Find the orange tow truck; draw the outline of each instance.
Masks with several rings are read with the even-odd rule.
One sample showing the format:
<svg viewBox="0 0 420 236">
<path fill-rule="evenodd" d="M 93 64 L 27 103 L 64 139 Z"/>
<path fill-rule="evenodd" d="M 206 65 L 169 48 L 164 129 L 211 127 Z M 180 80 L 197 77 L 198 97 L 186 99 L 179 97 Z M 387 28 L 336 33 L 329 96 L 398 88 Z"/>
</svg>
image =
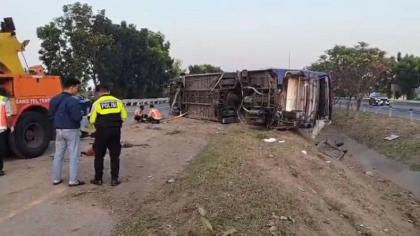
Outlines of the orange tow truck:
<svg viewBox="0 0 420 236">
<path fill-rule="evenodd" d="M 19 53 L 23 51 L 29 41 L 19 42 L 16 37 L 15 28 L 12 18 L 5 18 L 1 23 L 0 40 L 0 86 L 6 91 L 11 103 L 12 111 L 12 115 L 8 120 L 9 127 L 8 142 L 11 153 L 20 158 L 33 158 L 41 155 L 46 151 L 53 136 L 53 130 L 52 125 L 48 119 L 49 102 L 52 97 L 58 94 L 62 91 L 62 86 L 60 76 L 48 76 L 37 73 L 31 73 L 25 70 L 20 61 L 19 57 Z"/>
</svg>

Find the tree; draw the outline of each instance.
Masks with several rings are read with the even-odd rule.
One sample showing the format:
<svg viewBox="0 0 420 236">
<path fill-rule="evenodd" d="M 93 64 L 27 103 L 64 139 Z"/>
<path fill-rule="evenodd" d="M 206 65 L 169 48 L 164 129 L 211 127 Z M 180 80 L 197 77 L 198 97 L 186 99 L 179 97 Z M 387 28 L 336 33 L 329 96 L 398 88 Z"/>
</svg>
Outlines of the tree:
<svg viewBox="0 0 420 236">
<path fill-rule="evenodd" d="M 172 75 L 174 60 L 170 57 L 169 52 L 170 44 L 165 39 L 163 34 L 150 31 L 146 29 L 137 30 L 135 25 L 129 24 L 123 22 L 119 25 L 113 25 L 111 29 L 114 44 L 108 46 L 104 50 L 100 51 L 95 65 L 100 81 L 113 84 L 115 93 L 126 98 L 145 97 L 154 97 L 159 96 L 167 85 Z"/>
<path fill-rule="evenodd" d="M 353 47 L 337 46 L 326 51 L 326 54 L 321 56 L 319 60 L 311 66 L 311 69 L 331 72 L 334 80 L 333 87 L 336 95 L 351 98 L 349 99 L 355 98 L 357 102 L 357 110 L 359 110 L 363 98 L 371 92 L 379 87 L 391 78 L 392 59 L 386 57 L 386 53 L 378 48 L 371 48 L 367 43 L 361 42 Z"/>
<path fill-rule="evenodd" d="M 412 55 L 406 55 L 402 58 L 400 54 L 398 62 L 394 65 L 393 70 L 393 74 L 395 75 L 394 82 L 401 88 L 401 92 L 406 95 L 409 100 L 415 98 L 414 89 L 420 87 L 420 58 Z"/>
<path fill-rule="evenodd" d="M 138 30 L 136 26 L 123 21 L 119 24 L 115 24 L 105 15 L 105 11 L 101 10 L 96 14 L 92 14 L 92 8 L 86 4 L 75 3 L 63 7 L 64 15 L 55 19 L 46 26 L 38 28 L 38 37 L 42 40 L 41 59 L 47 67 L 48 73 L 60 75 L 63 79 L 72 78 L 77 78 L 85 82 L 92 80 L 95 85 L 99 83 L 107 83 L 112 85 L 114 94 L 126 98 L 156 97 L 161 95 L 170 78 L 177 73 L 176 65 L 169 52 L 170 44 L 162 33 L 143 29 Z"/>
<path fill-rule="evenodd" d="M 175 79 L 178 78 L 181 74 L 185 74 L 187 70 L 182 68 L 182 61 L 178 59 L 175 59 L 172 66 L 171 74 L 171 78 Z"/>
<path fill-rule="evenodd" d="M 203 64 L 201 65 L 191 65 L 188 67 L 189 73 L 190 74 L 197 74 L 214 73 L 219 73 L 224 71 L 219 67 L 214 66 L 209 64 Z"/>
<path fill-rule="evenodd" d="M 94 70 L 93 65 L 97 51 L 107 44 L 111 42 L 107 35 L 93 33 L 93 27 L 96 17 L 104 17 L 105 12 L 103 11 L 96 15 L 93 14 L 92 8 L 88 4 L 75 3 L 63 6 L 63 16 L 56 18 L 48 24 L 37 29 L 37 35 L 42 40 L 40 54 L 40 58 L 46 66 L 48 74 L 60 75 L 64 81 L 69 78 L 76 78 L 85 83 L 92 78 L 97 85 L 97 81 L 94 76 Z"/>
</svg>

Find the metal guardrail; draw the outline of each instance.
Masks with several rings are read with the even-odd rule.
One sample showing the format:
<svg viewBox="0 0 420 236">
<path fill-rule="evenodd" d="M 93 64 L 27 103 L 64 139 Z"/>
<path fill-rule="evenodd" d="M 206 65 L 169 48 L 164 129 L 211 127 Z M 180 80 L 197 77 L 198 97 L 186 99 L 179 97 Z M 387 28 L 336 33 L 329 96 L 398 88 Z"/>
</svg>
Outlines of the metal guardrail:
<svg viewBox="0 0 420 236">
<path fill-rule="evenodd" d="M 363 102 L 360 107 L 360 112 L 364 112 L 373 113 L 379 115 L 385 115 L 391 117 L 397 117 L 411 120 L 412 121 L 416 120 L 420 120 L 420 109 L 414 105 L 413 107 L 409 106 L 406 107 L 402 105 L 399 107 L 395 107 L 391 105 L 389 106 L 374 106 L 370 105 L 365 102 Z M 338 110 L 345 110 L 356 111 L 357 107 L 356 102 L 352 102 L 346 101 L 339 101 L 335 104 L 334 108 Z"/>
<path fill-rule="evenodd" d="M 143 105 L 147 108 L 146 106 L 151 104 L 156 105 L 157 105 L 162 112 L 163 110 L 165 114 L 168 113 L 169 113 L 169 98 L 153 98 L 149 99 L 124 99 L 122 100 L 127 109 L 127 110 L 130 114 L 134 112 L 138 106 Z"/>
<path fill-rule="evenodd" d="M 411 106 L 416 107 L 420 107 L 420 101 L 414 100 L 401 100 L 389 99 L 390 103 L 393 104 L 398 105 Z M 350 99 L 342 97 L 340 97 L 335 98 L 339 101 L 347 101 Z M 364 98 L 363 100 L 364 102 L 368 102 L 369 100 L 369 98 Z M 352 100 L 352 102 L 357 102 L 354 100 Z"/>
<path fill-rule="evenodd" d="M 134 106 L 144 105 L 157 104 L 162 104 L 169 103 L 169 98 L 152 98 L 150 99 L 124 99 L 122 100 L 125 106 L 129 107 Z"/>
</svg>

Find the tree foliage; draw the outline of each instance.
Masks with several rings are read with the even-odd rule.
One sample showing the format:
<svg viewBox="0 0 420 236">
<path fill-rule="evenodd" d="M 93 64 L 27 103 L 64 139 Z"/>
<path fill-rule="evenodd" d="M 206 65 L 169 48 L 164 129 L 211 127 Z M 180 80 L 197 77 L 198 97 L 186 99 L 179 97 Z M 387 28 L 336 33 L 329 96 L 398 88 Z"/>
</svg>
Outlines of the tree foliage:
<svg viewBox="0 0 420 236">
<path fill-rule="evenodd" d="M 412 55 L 407 55 L 403 57 L 399 55 L 397 63 L 393 66 L 394 82 L 401 88 L 401 92 L 406 95 L 408 99 L 415 98 L 414 89 L 420 87 L 420 58 Z"/>
<path fill-rule="evenodd" d="M 333 84 L 334 91 L 337 96 L 342 96 L 357 99 L 359 109 L 362 98 L 379 87 L 391 77 L 392 59 L 386 57 L 386 53 L 378 48 L 373 48 L 363 42 L 361 42 L 353 47 L 337 46 L 326 51 L 326 54 L 321 56 L 319 60 L 311 66 L 311 69 L 331 72 L 334 79 Z"/>
<path fill-rule="evenodd" d="M 149 97 L 159 96 L 170 78 L 179 72 L 176 64 L 169 54 L 170 45 L 162 33 L 153 32 L 147 29 L 138 29 L 134 24 L 129 24 L 124 21 L 119 24 L 114 24 L 105 14 L 105 9 L 93 14 L 92 7 L 86 4 L 76 3 L 63 6 L 63 15 L 37 30 L 38 37 L 42 40 L 40 53 L 40 57 L 46 66 L 48 73 L 59 75 L 64 79 L 73 78 L 79 79 L 85 83 L 92 80 L 95 85 L 99 83 L 108 83 L 113 85 L 113 91 L 116 95 L 126 98 Z"/>
<path fill-rule="evenodd" d="M 219 67 L 214 66 L 209 64 L 203 64 L 201 65 L 191 65 L 188 67 L 189 73 L 190 74 L 197 74 L 212 73 L 216 73 L 223 72 L 223 70 Z"/>
</svg>

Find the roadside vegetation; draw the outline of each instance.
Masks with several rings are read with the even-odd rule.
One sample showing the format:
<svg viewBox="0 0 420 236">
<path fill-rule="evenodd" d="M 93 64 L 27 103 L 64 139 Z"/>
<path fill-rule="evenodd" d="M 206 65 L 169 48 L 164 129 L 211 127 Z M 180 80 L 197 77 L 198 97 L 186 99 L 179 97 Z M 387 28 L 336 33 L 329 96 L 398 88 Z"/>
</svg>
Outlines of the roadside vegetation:
<svg viewBox="0 0 420 236">
<path fill-rule="evenodd" d="M 411 169 L 420 170 L 420 122 L 411 122 L 405 119 L 395 118 L 391 118 L 384 116 L 380 116 L 372 114 L 356 112 L 337 112 L 334 117 L 334 125 L 338 127 L 343 132 L 351 137 L 388 157 L 401 162 L 410 166 Z M 398 139 L 391 141 L 384 140 L 384 138 L 392 134 L 400 136 Z"/>
<path fill-rule="evenodd" d="M 146 201 L 145 206 L 139 212 L 139 216 L 133 225 L 117 235 L 133 236 L 138 235 L 174 235 L 175 231 L 179 235 L 231 235 L 237 233 L 241 235 L 258 235 L 270 233 L 267 224 L 274 215 L 280 215 L 286 213 L 296 215 L 299 208 L 298 203 L 292 196 L 273 187 L 273 183 L 268 182 L 261 174 L 256 172 L 249 162 L 253 158 L 267 158 L 267 154 L 258 148 L 264 138 L 271 134 L 263 131 L 235 128 L 229 132 L 224 133 L 214 138 L 189 167 L 183 177 L 177 180 L 175 184 L 167 185 L 161 192 L 150 197 L 150 201 Z M 289 233 L 297 230 L 296 225 L 286 220 L 279 234 Z"/>
<path fill-rule="evenodd" d="M 214 236 L 245 235 L 382 235 L 385 231 L 403 235 L 416 235 L 419 229 L 417 224 L 407 225 L 407 215 L 414 219 L 420 215 L 417 201 L 391 184 L 387 184 L 357 171 L 350 171 L 339 161 L 328 160 L 318 156 L 316 148 L 296 133 L 261 130 L 243 125 L 230 125 L 224 130 L 220 130 L 211 140 L 207 146 L 195 159 L 180 176 L 169 180 L 157 191 L 150 195 L 142 202 L 135 216 L 115 230 L 114 234 L 120 236 L 184 235 L 195 236 L 210 235 Z M 275 138 L 275 142 L 269 143 L 263 142 L 267 138 Z M 396 198 L 395 192 L 401 192 Z M 382 214 L 386 208 L 388 214 Z"/>
</svg>

